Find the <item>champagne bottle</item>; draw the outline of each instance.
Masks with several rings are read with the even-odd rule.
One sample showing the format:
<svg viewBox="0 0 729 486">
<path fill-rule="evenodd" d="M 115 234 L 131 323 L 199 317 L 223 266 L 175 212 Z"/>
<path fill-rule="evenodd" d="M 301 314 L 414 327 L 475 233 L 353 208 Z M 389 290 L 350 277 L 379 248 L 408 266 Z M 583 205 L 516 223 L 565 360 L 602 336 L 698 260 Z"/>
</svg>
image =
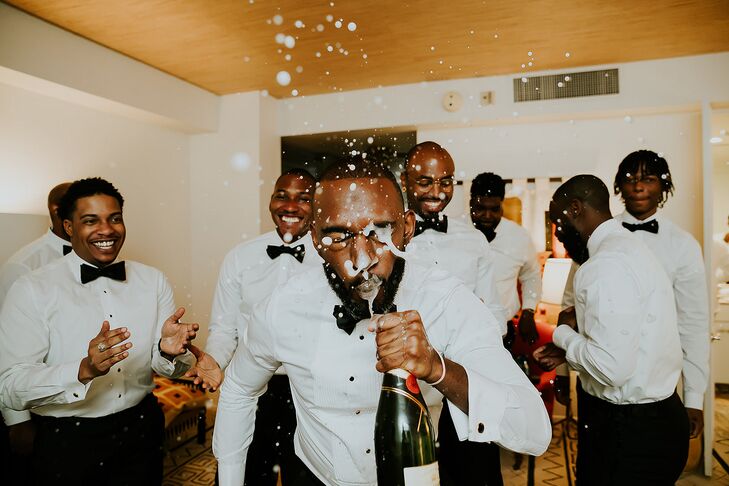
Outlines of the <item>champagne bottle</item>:
<svg viewBox="0 0 729 486">
<path fill-rule="evenodd" d="M 420 391 L 417 380 L 411 373 L 400 369 L 394 369 L 384 374 L 375 426 L 375 448 L 378 486 L 426 486 L 439 485 L 438 464 L 435 455 L 434 433 L 428 409 Z"/>
</svg>

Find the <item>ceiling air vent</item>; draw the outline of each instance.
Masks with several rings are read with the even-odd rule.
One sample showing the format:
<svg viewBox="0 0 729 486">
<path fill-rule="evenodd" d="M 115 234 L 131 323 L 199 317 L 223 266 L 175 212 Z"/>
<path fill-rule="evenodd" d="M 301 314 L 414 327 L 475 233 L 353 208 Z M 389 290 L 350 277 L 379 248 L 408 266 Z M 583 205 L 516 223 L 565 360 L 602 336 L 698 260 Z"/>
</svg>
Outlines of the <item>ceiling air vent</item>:
<svg viewBox="0 0 729 486">
<path fill-rule="evenodd" d="M 530 77 L 513 78 L 514 94 L 514 101 L 519 102 L 602 95 L 619 93 L 618 69 L 592 71 Z"/>
</svg>

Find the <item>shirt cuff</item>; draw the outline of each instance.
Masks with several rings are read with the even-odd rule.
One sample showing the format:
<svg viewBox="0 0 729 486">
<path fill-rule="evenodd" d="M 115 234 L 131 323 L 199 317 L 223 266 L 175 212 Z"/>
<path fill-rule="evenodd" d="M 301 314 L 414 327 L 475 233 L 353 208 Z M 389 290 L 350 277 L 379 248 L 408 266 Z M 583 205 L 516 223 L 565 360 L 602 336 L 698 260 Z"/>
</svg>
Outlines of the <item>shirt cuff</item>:
<svg viewBox="0 0 729 486">
<path fill-rule="evenodd" d="M 192 365 L 195 361 L 194 355 L 187 349 L 183 354 L 174 357 L 172 361 L 170 361 L 157 352 L 155 357 L 156 364 L 153 368 L 161 375 L 172 378 L 178 377 L 191 368 Z"/>
<path fill-rule="evenodd" d="M 0 411 L 2 414 L 3 419 L 5 423 L 8 427 L 31 420 L 30 412 L 26 410 L 21 411 L 11 410 L 13 409 L 2 408 Z"/>
<path fill-rule="evenodd" d="M 78 379 L 80 360 L 77 362 L 73 362 L 62 365 L 59 366 L 57 383 L 66 384 L 63 385 L 64 391 L 63 395 L 64 399 L 64 403 L 73 403 L 84 400 L 93 380 L 93 379 L 85 384 L 81 383 Z"/>
<path fill-rule="evenodd" d="M 684 390 L 684 406 L 687 408 L 691 408 L 701 410 L 703 410 L 704 398 L 703 394 L 698 393 Z"/>
<path fill-rule="evenodd" d="M 579 337 L 579 334 L 575 331 L 568 325 L 558 325 L 554 330 L 552 339 L 554 344 L 560 348 L 566 350 L 572 340 Z"/>
<path fill-rule="evenodd" d="M 491 442 L 500 440 L 501 422 L 507 407 L 508 393 L 502 386 L 496 384 L 475 372 L 465 369 L 468 377 L 469 414 L 466 414 L 448 400 L 448 405 L 456 432 L 461 441 L 466 440 L 477 442 Z"/>
</svg>

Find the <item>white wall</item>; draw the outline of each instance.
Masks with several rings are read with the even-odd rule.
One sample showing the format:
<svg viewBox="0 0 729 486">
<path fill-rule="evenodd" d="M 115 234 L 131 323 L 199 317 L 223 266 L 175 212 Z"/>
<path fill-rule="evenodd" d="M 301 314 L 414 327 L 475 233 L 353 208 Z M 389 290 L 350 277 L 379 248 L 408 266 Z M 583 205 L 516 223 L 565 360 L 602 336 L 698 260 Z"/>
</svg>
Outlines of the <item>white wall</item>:
<svg viewBox="0 0 729 486">
<path fill-rule="evenodd" d="M 34 240 L 47 231 L 50 226 L 50 218 L 46 215 L 12 214 L 0 213 L 0 231 L 2 235 L 0 239 L 0 266 L 21 247 Z"/>
<path fill-rule="evenodd" d="M 190 143 L 190 171 L 191 187 L 189 216 L 190 228 L 192 281 L 190 293 L 184 295 L 189 301 L 196 322 L 207 323 L 220 265 L 226 253 L 237 244 L 259 234 L 259 208 L 260 112 L 261 96 L 256 92 L 225 96 L 221 98 L 217 132 L 192 136 Z M 199 342 L 204 342 L 207 335 L 207 326 L 203 326 Z"/>
</svg>

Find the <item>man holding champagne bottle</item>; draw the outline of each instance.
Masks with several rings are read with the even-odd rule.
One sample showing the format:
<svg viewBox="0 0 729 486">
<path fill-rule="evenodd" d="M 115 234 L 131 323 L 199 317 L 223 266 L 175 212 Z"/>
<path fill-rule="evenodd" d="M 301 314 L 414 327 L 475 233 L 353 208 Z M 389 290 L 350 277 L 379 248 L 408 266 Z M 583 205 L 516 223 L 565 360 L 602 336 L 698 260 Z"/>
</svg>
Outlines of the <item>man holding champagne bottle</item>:
<svg viewBox="0 0 729 486">
<path fill-rule="evenodd" d="M 383 382 L 382 372 L 396 370 L 411 391 L 420 390 L 435 419 L 444 395 L 460 438 L 476 441 L 493 441 L 518 452 L 542 454 L 552 437 L 549 420 L 539 395 L 501 345 L 500 325 L 480 300 L 459 281 L 438 270 L 421 267 L 406 260 L 405 248 L 415 229 L 414 213 L 404 212 L 402 195 L 391 171 L 371 161 L 353 159 L 340 161 L 325 171 L 315 192 L 312 237 L 324 262 L 322 270 L 303 269 L 253 310 L 246 346 L 239 347 L 229 367 L 221 391 L 214 440 L 221 486 L 243 484 L 247 449 L 253 432 L 256 402 L 275 370 L 282 364 L 289 376 L 297 417 L 297 428 L 294 439 L 296 454 L 301 459 L 296 485 L 321 484 L 373 485 L 378 482 L 375 457 L 375 418 Z M 394 458 L 407 444 L 390 443 Z"/>
</svg>

